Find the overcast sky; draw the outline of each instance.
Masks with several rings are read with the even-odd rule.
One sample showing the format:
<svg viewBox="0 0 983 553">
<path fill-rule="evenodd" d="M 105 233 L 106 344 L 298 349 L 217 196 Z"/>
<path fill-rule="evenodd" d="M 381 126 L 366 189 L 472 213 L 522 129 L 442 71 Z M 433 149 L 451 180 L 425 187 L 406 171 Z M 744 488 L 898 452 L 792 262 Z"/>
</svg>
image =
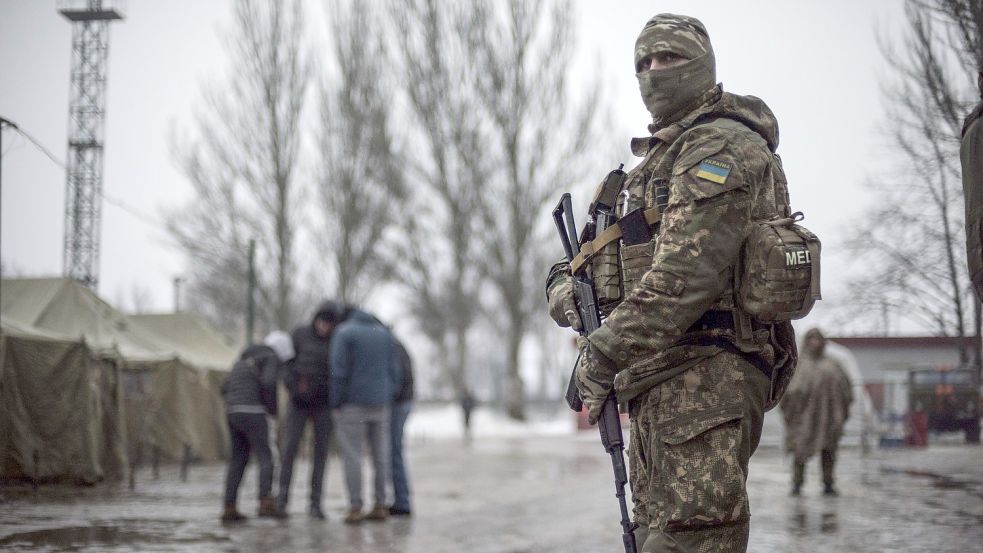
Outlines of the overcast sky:
<svg viewBox="0 0 983 553">
<path fill-rule="evenodd" d="M 716 52 L 718 78 L 730 92 L 760 96 L 778 116 L 781 132 L 780 149 L 790 184 L 793 208 L 806 212 L 805 224 L 824 240 L 824 306 L 818 307 L 816 320 L 822 320 L 834 304 L 846 269 L 845 260 L 835 254 L 842 224 L 863 214 L 863 206 L 873 200 L 862 186 L 865 179 L 886 162 L 884 140 L 877 130 L 884 120 L 878 81 L 887 71 L 876 46 L 875 30 L 897 30 L 902 21 L 901 0 L 808 2 L 696 0 L 653 2 L 605 2 L 582 0 L 573 2 L 579 13 L 579 57 L 572 62 L 579 77 L 600 70 L 606 81 L 606 100 L 623 143 L 624 159 L 611 159 L 612 169 L 620 160 L 633 165 L 626 148 L 629 137 L 644 135 L 648 116 L 639 98 L 632 66 L 633 42 L 645 20 L 659 12 L 685 13 L 700 18 L 708 29 Z M 159 224 L 160 211 L 190 198 L 190 186 L 174 165 L 169 149 L 169 129 L 189 125 L 195 105 L 201 102 L 201 85 L 227 70 L 220 30 L 230 26 L 230 0 L 128 0 L 125 20 L 112 24 L 109 60 L 104 192 L 135 210 L 137 215 L 113 204 L 103 204 L 100 294 L 111 300 L 125 296 L 137 282 L 152 292 L 154 309 L 171 308 L 171 279 L 182 272 L 181 261 Z M 66 156 L 71 27 L 57 12 L 54 0 L 0 0 L 0 115 L 15 122 L 63 160 Z M 61 274 L 65 176 L 62 169 L 17 135 L 3 131 L 1 251 L 4 264 L 25 276 Z M 314 20 L 308 27 L 323 40 L 322 4 L 311 0 L 308 10 Z"/>
</svg>

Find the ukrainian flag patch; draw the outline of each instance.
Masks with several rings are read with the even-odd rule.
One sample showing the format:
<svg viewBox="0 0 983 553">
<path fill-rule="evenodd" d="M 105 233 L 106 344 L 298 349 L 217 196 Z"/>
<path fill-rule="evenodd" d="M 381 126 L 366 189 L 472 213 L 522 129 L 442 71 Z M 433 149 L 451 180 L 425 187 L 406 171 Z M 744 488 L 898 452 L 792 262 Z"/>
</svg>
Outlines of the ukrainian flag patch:
<svg viewBox="0 0 983 553">
<path fill-rule="evenodd" d="M 709 158 L 704 160 L 699 164 L 696 176 L 719 184 L 725 183 L 731 169 L 729 165 Z"/>
</svg>

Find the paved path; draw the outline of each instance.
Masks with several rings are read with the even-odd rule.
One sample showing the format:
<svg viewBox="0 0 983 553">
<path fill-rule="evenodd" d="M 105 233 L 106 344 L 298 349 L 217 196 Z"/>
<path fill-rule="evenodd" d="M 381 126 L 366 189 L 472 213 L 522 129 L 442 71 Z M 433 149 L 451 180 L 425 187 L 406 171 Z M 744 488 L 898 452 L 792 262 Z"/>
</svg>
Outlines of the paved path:
<svg viewBox="0 0 983 553">
<path fill-rule="evenodd" d="M 607 458 L 590 431 L 577 436 L 530 439 L 487 439 L 464 449 L 458 441 L 440 440 L 410 444 L 416 491 L 416 516 L 351 527 L 340 522 L 345 508 L 338 460 L 330 460 L 327 504 L 328 522 L 310 520 L 303 512 L 308 465 L 297 466 L 291 518 L 285 522 L 254 519 L 235 527 L 223 527 L 218 521 L 223 466 L 193 466 L 188 483 L 177 482 L 177 469 L 164 469 L 160 480 L 140 479 L 135 493 L 118 486 L 44 488 L 37 494 L 24 487 L 0 488 L 0 549 L 58 551 L 293 551 L 442 553 L 447 552 L 619 552 L 620 531 Z M 787 497 L 789 472 L 779 450 L 765 447 L 752 460 L 749 484 L 753 517 L 750 551 L 772 552 L 983 551 L 983 448 L 949 446 L 917 451 L 877 451 L 863 459 L 855 449 L 843 452 L 840 467 L 841 498 L 820 497 L 816 462 L 811 465 L 804 497 Z M 250 465 L 242 503 L 247 514 L 254 510 L 255 469 Z"/>
</svg>

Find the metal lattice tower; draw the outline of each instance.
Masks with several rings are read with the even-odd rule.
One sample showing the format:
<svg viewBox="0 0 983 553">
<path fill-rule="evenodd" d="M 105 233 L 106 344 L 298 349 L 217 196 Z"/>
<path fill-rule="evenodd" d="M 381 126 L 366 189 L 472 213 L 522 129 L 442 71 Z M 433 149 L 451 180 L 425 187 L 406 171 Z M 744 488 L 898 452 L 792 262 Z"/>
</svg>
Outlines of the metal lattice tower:
<svg viewBox="0 0 983 553">
<path fill-rule="evenodd" d="M 103 175 L 103 144 L 106 95 L 106 74 L 109 34 L 108 30 L 109 22 L 123 18 L 121 11 L 115 7 L 107 7 L 102 0 L 59 1 L 59 13 L 72 22 L 73 30 L 68 148 L 66 175 L 66 197 L 63 270 L 65 276 L 76 279 L 92 289 L 96 288 L 98 277 L 101 219 L 101 195 Z"/>
</svg>

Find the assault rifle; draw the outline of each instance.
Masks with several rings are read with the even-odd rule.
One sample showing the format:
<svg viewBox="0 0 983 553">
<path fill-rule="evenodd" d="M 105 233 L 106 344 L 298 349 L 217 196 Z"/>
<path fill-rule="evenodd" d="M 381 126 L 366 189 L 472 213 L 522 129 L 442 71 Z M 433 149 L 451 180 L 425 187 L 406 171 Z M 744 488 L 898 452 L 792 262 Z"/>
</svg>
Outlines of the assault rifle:
<svg viewBox="0 0 983 553">
<path fill-rule="evenodd" d="M 630 520 L 625 495 L 625 486 L 628 481 L 624 457 L 624 441 L 616 398 L 613 389 L 603 403 L 598 423 L 602 444 L 611 458 L 614 470 L 616 491 L 621 513 L 622 538 L 626 553 L 637 553 L 637 548 L 633 531 L 638 527 Z M 582 324 L 580 335 L 586 337 L 600 326 L 601 318 L 592 278 L 582 271 L 572 274 L 575 300 Z M 567 259 L 572 263 L 575 257 L 574 244 L 580 249 L 572 208 L 571 195 L 565 192 L 553 212 L 553 218 L 559 233 Z M 585 230 L 584 239 L 589 240 L 615 222 L 614 206 L 595 202 Z M 579 363 L 579 357 L 568 384 L 566 400 L 571 409 L 577 412 L 582 411 L 583 403 L 576 385 L 576 367 Z M 620 168 L 609 176 L 620 173 L 620 179 L 625 177 Z"/>
</svg>

